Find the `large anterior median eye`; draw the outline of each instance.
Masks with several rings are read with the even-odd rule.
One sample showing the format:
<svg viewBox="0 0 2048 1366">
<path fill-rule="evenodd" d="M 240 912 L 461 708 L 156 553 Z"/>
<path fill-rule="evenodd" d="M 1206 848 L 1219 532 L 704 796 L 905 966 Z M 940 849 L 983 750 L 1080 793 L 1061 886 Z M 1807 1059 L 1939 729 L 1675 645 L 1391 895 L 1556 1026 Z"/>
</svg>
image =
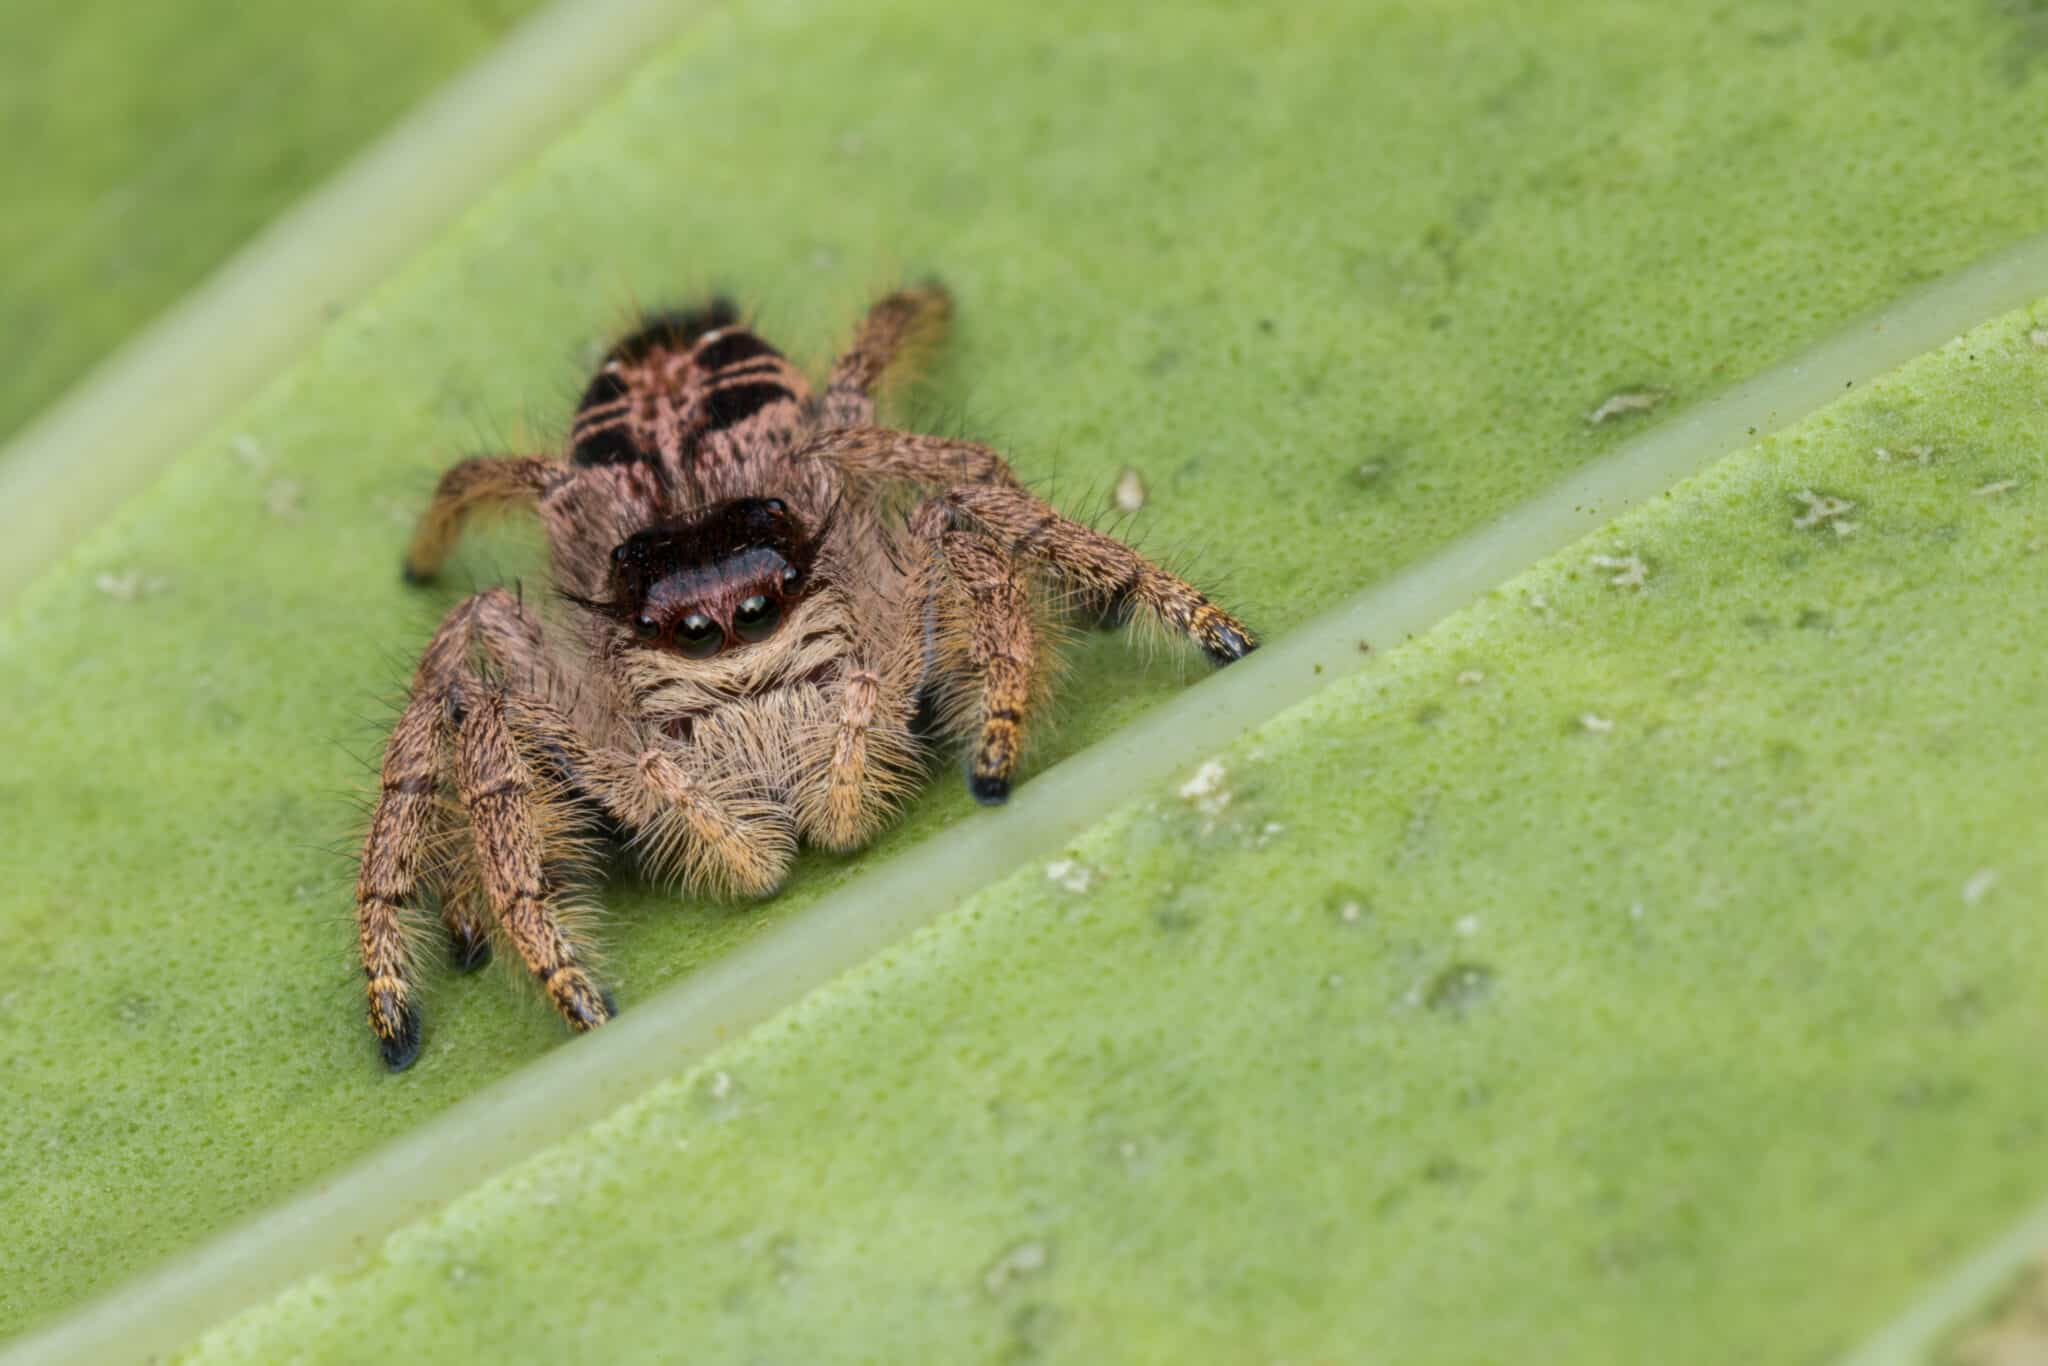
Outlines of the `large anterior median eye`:
<svg viewBox="0 0 2048 1366">
<path fill-rule="evenodd" d="M 716 654 L 723 644 L 724 634 L 718 623 L 702 612 L 691 612 L 680 620 L 675 627 L 674 639 L 677 650 L 689 658 L 704 658 Z"/>
<path fill-rule="evenodd" d="M 779 621 L 780 607 L 775 601 L 763 595 L 754 595 L 741 601 L 736 608 L 733 620 L 734 630 L 741 640 L 748 642 L 759 642 L 773 633 Z"/>
</svg>

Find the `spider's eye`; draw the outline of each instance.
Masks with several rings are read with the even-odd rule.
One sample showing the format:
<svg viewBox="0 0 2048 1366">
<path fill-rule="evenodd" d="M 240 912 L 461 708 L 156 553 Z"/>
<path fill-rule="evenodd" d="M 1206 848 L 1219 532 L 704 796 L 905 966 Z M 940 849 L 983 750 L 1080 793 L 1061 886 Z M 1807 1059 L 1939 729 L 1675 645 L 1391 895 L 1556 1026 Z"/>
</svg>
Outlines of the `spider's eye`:
<svg viewBox="0 0 2048 1366">
<path fill-rule="evenodd" d="M 795 566 L 788 566 L 781 573 L 781 584 L 785 590 L 794 589 L 801 581 L 803 577 L 803 572 Z"/>
<path fill-rule="evenodd" d="M 717 623 L 702 612 L 691 612 L 676 625 L 674 639 L 678 651 L 689 658 L 704 658 L 716 654 L 723 644 L 723 632 Z"/>
<path fill-rule="evenodd" d="M 642 640 L 651 640 L 660 633 L 660 622 L 651 616 L 643 614 L 635 618 L 633 625 L 636 633 Z"/>
<path fill-rule="evenodd" d="M 744 600 L 738 605 L 733 618 L 735 632 L 743 641 L 758 642 L 773 633 L 779 621 L 780 609 L 776 602 L 764 595 L 754 595 Z"/>
</svg>

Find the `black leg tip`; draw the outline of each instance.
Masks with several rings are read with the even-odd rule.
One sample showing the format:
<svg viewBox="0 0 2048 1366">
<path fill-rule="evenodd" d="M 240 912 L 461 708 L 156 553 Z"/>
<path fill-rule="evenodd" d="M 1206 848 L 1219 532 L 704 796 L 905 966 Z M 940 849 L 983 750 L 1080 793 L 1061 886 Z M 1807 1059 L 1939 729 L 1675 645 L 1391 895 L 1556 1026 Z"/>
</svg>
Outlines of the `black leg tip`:
<svg viewBox="0 0 2048 1366">
<path fill-rule="evenodd" d="M 617 1017 L 620 1011 L 614 994 L 608 990 L 600 990 L 600 997 L 608 1019 Z"/>
<path fill-rule="evenodd" d="M 1219 667 L 1240 660 L 1257 648 L 1257 641 L 1248 634 L 1232 627 L 1218 627 L 1204 644 L 1205 653 Z"/>
<path fill-rule="evenodd" d="M 421 1024 L 418 1012 L 408 1009 L 402 1015 L 397 1033 L 391 1037 L 379 1039 L 379 1048 L 383 1063 L 388 1071 L 395 1073 L 407 1069 L 418 1057 L 421 1044 Z"/>
<path fill-rule="evenodd" d="M 401 575 L 403 582 L 410 586 L 419 587 L 431 584 L 436 576 L 432 573 L 423 571 L 415 567 L 409 559 L 401 563 Z"/>
<path fill-rule="evenodd" d="M 968 787 L 975 800 L 982 805 L 991 807 L 1005 804 L 1010 793 L 1011 783 L 1008 777 L 971 774 L 968 780 Z"/>
<path fill-rule="evenodd" d="M 479 930 L 464 928 L 451 931 L 451 951 L 455 967 L 459 972 L 468 973 L 477 971 L 492 961 L 493 947 L 487 934 Z"/>
</svg>

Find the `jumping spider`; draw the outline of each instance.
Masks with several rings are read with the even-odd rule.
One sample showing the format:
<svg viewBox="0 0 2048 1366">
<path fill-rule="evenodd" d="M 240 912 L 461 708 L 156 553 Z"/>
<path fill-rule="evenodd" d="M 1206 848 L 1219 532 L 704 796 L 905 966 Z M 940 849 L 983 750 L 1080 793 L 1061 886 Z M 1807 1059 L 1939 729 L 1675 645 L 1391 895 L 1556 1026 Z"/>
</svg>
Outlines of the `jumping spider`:
<svg viewBox="0 0 2048 1366">
<path fill-rule="evenodd" d="M 388 745 L 355 893 L 370 1024 L 387 1067 L 405 1068 L 419 1051 L 418 984 L 404 919 L 431 894 L 463 968 L 486 960 L 494 924 L 573 1030 L 588 1031 L 615 1013 L 562 917 L 565 871 L 589 850 L 588 831 L 609 824 L 654 872 L 715 895 L 762 896 L 783 882 L 799 841 L 844 852 L 869 842 L 921 779 L 929 739 L 968 740 L 968 788 L 985 805 L 1006 800 L 1027 720 L 1044 690 L 1045 596 L 1117 623 L 1141 612 L 1191 639 L 1220 665 L 1254 649 L 1253 634 L 1191 586 L 1115 540 L 1061 515 L 1020 484 L 1000 456 L 981 445 L 875 427 L 875 394 L 900 363 L 940 337 L 951 306 L 936 286 L 897 291 L 872 306 L 821 395 L 721 299 L 693 312 L 655 315 L 612 349 L 580 399 L 567 459 L 480 456 L 449 468 L 415 531 L 404 566 L 408 581 L 431 581 L 474 510 L 519 506 L 539 514 L 562 612 L 545 617 L 504 587 L 472 595 L 449 612 L 425 649 Z"/>
</svg>

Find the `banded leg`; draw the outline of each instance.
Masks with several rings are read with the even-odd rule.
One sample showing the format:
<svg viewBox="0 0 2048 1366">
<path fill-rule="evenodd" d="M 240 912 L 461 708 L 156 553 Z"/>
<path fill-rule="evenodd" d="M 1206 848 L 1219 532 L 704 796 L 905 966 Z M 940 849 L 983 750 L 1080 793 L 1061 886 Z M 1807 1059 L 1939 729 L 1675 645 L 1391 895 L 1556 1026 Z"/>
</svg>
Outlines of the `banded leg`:
<svg viewBox="0 0 2048 1366">
<path fill-rule="evenodd" d="M 979 718 L 968 770 L 968 789 L 981 805 L 999 805 L 1006 801 L 1023 744 L 1023 729 L 1040 662 L 1027 592 L 1014 564 L 984 537 L 974 532 L 948 531 L 940 539 L 941 554 L 952 585 L 969 606 L 965 634 L 973 676 L 979 680 Z"/>
<path fill-rule="evenodd" d="M 821 792 L 815 784 L 806 785 L 805 794 L 819 792 L 807 805 L 815 808 L 799 812 L 804 828 L 815 843 L 832 850 L 849 851 L 862 847 L 885 820 L 891 803 L 871 800 L 869 791 L 878 769 L 871 762 L 870 749 L 885 687 L 881 674 L 863 667 L 847 675 L 840 696 L 840 709 Z"/>
<path fill-rule="evenodd" d="M 564 930 L 554 905 L 547 863 L 546 837 L 551 820 L 544 809 L 546 800 L 507 723 L 500 691 L 478 683 L 458 684 L 452 702 L 461 712 L 456 728 L 455 772 L 458 794 L 468 818 L 485 899 L 512 946 L 571 1028 L 582 1033 L 605 1022 L 615 1011 L 582 966 L 577 948 Z"/>
<path fill-rule="evenodd" d="M 448 613 L 420 657 L 404 710 L 387 743 L 380 776 L 380 790 L 364 845 L 356 888 L 357 923 L 368 998 L 368 1020 L 387 1067 L 400 1071 L 417 1057 L 421 1026 L 413 936 L 405 918 L 419 906 L 422 890 L 432 885 L 440 892 L 441 912 L 459 967 L 478 967 L 489 955 L 483 886 L 464 851 L 445 842 L 461 832 L 445 801 L 442 777 L 450 739 L 449 703 L 461 687 L 481 688 L 474 657 L 479 648 L 501 673 L 529 687 L 541 686 L 540 626 L 506 590 L 498 589 L 465 600 Z"/>
<path fill-rule="evenodd" d="M 945 288 L 935 283 L 893 292 L 872 305 L 847 352 L 837 361 L 829 379 L 824 402 L 824 424 L 836 427 L 874 422 L 876 393 L 907 373 L 941 340 L 950 321 L 951 299 Z"/>
<path fill-rule="evenodd" d="M 419 1051 L 421 1019 L 416 997 L 417 980 L 406 914 L 416 909 L 426 857 L 437 815 L 436 800 L 440 762 L 440 709 L 431 696 L 417 691 L 388 741 L 380 777 L 381 788 L 359 870 L 355 894 L 360 953 L 365 976 L 369 1023 L 385 1065 L 395 1072 L 411 1064 Z"/>
<path fill-rule="evenodd" d="M 380 790 L 361 858 L 355 896 L 360 949 L 366 980 L 369 1024 L 387 1068 L 400 1071 L 417 1057 L 420 1035 L 416 966 L 405 916 L 417 908 L 422 885 L 432 870 L 436 831 L 443 824 L 438 797 L 446 728 L 445 693 L 465 667 L 475 608 L 473 599 L 450 612 L 428 644 L 415 671 L 408 702 L 387 743 L 380 774 Z"/>
<path fill-rule="evenodd" d="M 539 692 L 547 686 L 541 624 L 516 596 L 502 588 L 493 588 L 469 599 L 469 653 L 479 652 L 513 693 Z M 451 959 L 459 971 L 472 972 L 486 965 L 492 958 L 491 915 L 482 883 L 467 849 L 451 848 L 445 854 L 453 876 L 445 878 L 440 901 L 441 918 L 448 933 Z M 550 832 L 558 844 L 563 831 Z"/>
<path fill-rule="evenodd" d="M 984 528 L 1012 560 L 1032 560 L 1079 589 L 1095 610 L 1121 617 L 1135 610 L 1145 610 L 1199 645 L 1215 664 L 1228 664 L 1251 652 L 1258 643 L 1249 629 L 1214 604 L 1190 584 L 1155 565 L 1123 543 L 1063 516 L 1028 490 L 980 484 L 953 488 L 941 500 L 966 523 Z"/>
<path fill-rule="evenodd" d="M 511 505 L 535 505 L 557 477 L 569 477 L 569 472 L 554 462 L 541 458 L 479 457 L 462 461 L 444 472 L 431 502 L 416 527 L 402 568 L 406 581 L 416 584 L 429 583 L 438 573 L 472 512 L 481 509 L 496 509 Z"/>
<path fill-rule="evenodd" d="M 862 425 L 825 431 L 802 452 L 799 458 L 817 459 L 834 465 L 857 482 L 870 483 L 899 481 L 936 489 L 968 484 L 988 484 L 1022 488 L 1006 461 L 993 449 L 968 441 Z"/>
</svg>

